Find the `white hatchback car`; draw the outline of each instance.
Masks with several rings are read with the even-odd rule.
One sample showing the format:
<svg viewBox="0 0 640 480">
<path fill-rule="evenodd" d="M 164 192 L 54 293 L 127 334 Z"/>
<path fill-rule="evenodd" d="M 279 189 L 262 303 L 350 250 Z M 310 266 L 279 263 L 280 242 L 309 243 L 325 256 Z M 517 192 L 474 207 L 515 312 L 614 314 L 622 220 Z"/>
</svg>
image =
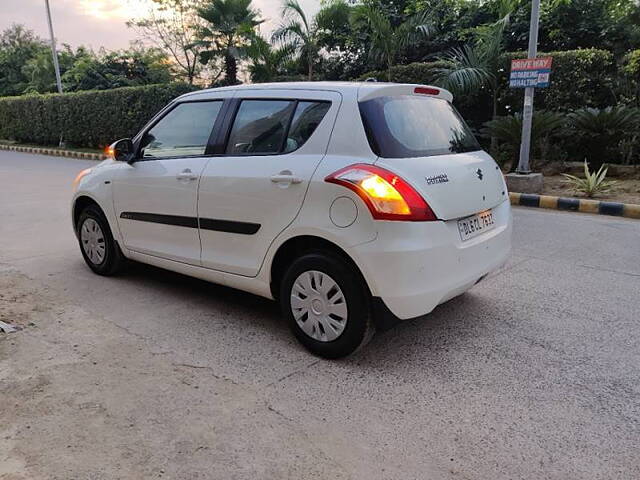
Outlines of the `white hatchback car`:
<svg viewBox="0 0 640 480">
<path fill-rule="evenodd" d="M 347 355 L 366 343 L 376 329 L 384 331 L 399 320 L 420 316 L 467 290 L 506 261 L 510 251 L 512 223 L 507 189 L 498 165 L 482 149 L 452 105 L 451 93 L 435 87 L 405 84 L 320 82 L 246 85 L 193 92 L 177 98 L 153 118 L 133 140 L 121 140 L 111 145 L 111 158 L 77 175 L 72 206 L 73 225 L 86 263 L 96 274 L 113 275 L 128 258 L 278 300 L 296 338 L 311 351 L 328 359 Z"/>
</svg>

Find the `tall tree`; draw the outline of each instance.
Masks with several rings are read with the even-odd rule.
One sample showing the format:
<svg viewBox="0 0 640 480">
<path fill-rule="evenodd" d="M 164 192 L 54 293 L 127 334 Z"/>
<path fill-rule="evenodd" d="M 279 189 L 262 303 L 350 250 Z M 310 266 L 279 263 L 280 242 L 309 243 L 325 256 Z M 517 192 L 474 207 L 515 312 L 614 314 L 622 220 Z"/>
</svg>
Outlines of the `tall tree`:
<svg viewBox="0 0 640 480">
<path fill-rule="evenodd" d="M 497 115 L 499 84 L 498 76 L 501 65 L 501 57 L 504 52 L 504 37 L 505 29 L 509 23 L 510 15 L 518 0 L 501 0 L 498 5 L 498 14 L 500 18 L 495 22 L 477 27 L 475 31 L 476 37 L 474 41 L 459 48 L 454 48 L 439 58 L 446 65 L 439 69 L 437 83 L 455 93 L 461 94 L 473 92 L 486 88 L 490 90 L 492 97 L 492 118 L 496 119 Z M 495 146 L 495 138 L 492 138 L 492 145 Z"/>
<path fill-rule="evenodd" d="M 317 32 L 317 44 L 328 51 L 337 50 L 344 50 L 346 46 L 352 42 L 354 34 L 349 21 L 353 8 L 343 0 L 328 0 L 322 2 L 320 9 L 314 18 Z"/>
<path fill-rule="evenodd" d="M 27 29 L 22 25 L 14 24 L 0 34 L 0 96 L 19 95 L 23 93 L 28 87 L 30 81 L 29 72 L 25 72 L 23 68 L 29 61 L 47 53 L 48 47 L 45 42 L 36 36 L 33 31 Z M 50 50 L 49 51 L 49 57 L 51 57 Z"/>
<path fill-rule="evenodd" d="M 198 41 L 194 43 L 203 49 L 200 53 L 200 61 L 206 65 L 213 59 L 222 58 L 225 65 L 225 84 L 233 85 L 238 83 L 237 72 L 237 62 L 245 53 L 248 40 L 253 34 L 256 26 L 263 22 L 259 17 L 259 12 L 251 7 L 251 0 L 211 0 L 196 11 L 200 17 L 207 23 L 198 30 Z"/>
<path fill-rule="evenodd" d="M 84 50 L 78 49 L 73 65 L 61 77 L 67 91 L 90 90 L 96 89 L 101 90 L 129 86 L 137 86 L 161 83 L 167 83 L 171 81 L 171 65 L 164 53 L 156 48 L 145 48 L 138 44 L 127 50 L 109 52 L 102 49 L 98 54 Z"/>
<path fill-rule="evenodd" d="M 56 79 L 51 52 L 46 50 L 43 50 L 33 58 L 27 60 L 22 68 L 22 73 L 28 78 L 28 84 L 22 93 L 48 93 L 57 92 L 57 88 Z M 61 49 L 58 52 L 59 67 L 62 75 L 72 68 L 79 59 L 88 54 L 87 50 L 80 46 L 75 53 L 68 44 L 63 44 Z"/>
<path fill-rule="evenodd" d="M 351 8 L 342 0 L 331 0 L 323 4 L 319 12 L 310 20 L 297 0 L 285 0 L 282 9 L 282 15 L 285 21 L 272 33 L 272 40 L 281 44 L 298 54 L 301 61 L 306 67 L 308 80 L 312 81 L 314 73 L 314 66 L 318 62 L 320 49 L 324 46 L 330 46 L 331 42 L 335 42 L 335 37 L 331 35 L 340 31 L 344 32 L 348 26 L 348 15 Z"/>
<path fill-rule="evenodd" d="M 433 28 L 426 11 L 421 12 L 409 17 L 400 24 L 394 25 L 388 16 L 379 9 L 365 3 L 355 9 L 353 17 L 355 23 L 363 22 L 369 27 L 371 43 L 369 47 L 369 53 L 374 60 L 384 64 L 387 70 L 388 81 L 391 81 L 391 69 L 400 54 L 412 43 L 433 33 Z"/>
<path fill-rule="evenodd" d="M 198 61 L 199 54 L 202 47 L 196 41 L 196 34 L 203 25 L 203 20 L 198 14 L 197 9 L 203 6 L 203 0 L 153 0 L 145 17 L 127 22 L 128 26 L 135 29 L 146 39 L 165 52 L 175 66 L 178 75 L 192 85 L 201 72 L 202 68 Z"/>
<path fill-rule="evenodd" d="M 256 83 L 272 81 L 278 75 L 283 73 L 287 65 L 291 62 L 292 54 L 292 50 L 286 45 L 278 47 L 272 45 L 262 37 L 256 35 L 251 40 L 250 44 L 247 48 L 247 53 L 250 59 L 249 70 L 251 76 L 251 80 Z"/>
<path fill-rule="evenodd" d="M 276 42 L 280 42 L 287 45 L 293 50 L 297 52 L 307 65 L 308 78 L 309 82 L 313 79 L 314 67 L 318 54 L 319 50 L 317 31 L 314 24 L 308 19 L 304 11 L 297 0 L 285 0 L 282 9 L 282 15 L 286 20 L 273 32 L 272 39 Z"/>
</svg>

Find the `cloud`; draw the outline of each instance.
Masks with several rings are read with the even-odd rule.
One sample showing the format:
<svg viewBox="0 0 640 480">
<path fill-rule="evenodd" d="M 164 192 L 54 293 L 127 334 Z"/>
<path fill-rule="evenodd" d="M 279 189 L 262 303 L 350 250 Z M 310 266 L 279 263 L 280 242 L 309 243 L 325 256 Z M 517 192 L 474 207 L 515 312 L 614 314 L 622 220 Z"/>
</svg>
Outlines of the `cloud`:
<svg viewBox="0 0 640 480">
<path fill-rule="evenodd" d="M 86 45 L 96 49 L 103 47 L 110 49 L 126 48 L 137 36 L 135 32 L 127 27 L 125 22 L 143 14 L 146 0 L 50 0 L 51 9 L 55 33 L 58 43 L 67 43 L 73 46 Z M 3 14 L 0 18 L 0 31 L 15 23 L 20 23 L 35 31 L 40 37 L 48 39 L 49 36 L 43 0 L 2 0 Z M 261 29 L 264 35 L 268 35 L 281 20 L 281 3 L 277 0 L 253 0 L 254 7 L 260 10 L 264 19 L 267 20 Z M 319 8 L 320 0 L 299 0 L 308 16 L 312 16 Z M 12 12 L 8 16 L 5 12 Z"/>
</svg>

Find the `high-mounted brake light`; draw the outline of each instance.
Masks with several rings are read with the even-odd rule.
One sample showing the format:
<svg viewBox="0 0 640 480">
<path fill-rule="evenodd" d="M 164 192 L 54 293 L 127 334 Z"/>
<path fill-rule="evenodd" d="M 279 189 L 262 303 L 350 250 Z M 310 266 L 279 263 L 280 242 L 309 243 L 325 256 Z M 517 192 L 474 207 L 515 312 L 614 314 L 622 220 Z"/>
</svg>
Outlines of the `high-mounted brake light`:
<svg viewBox="0 0 640 480">
<path fill-rule="evenodd" d="M 440 94 L 440 90 L 435 88 L 425 87 L 417 87 L 414 89 L 414 93 L 417 94 L 434 95 L 436 96 Z"/>
<path fill-rule="evenodd" d="M 325 181 L 347 187 L 357 193 L 367 205 L 374 219 L 383 220 L 426 221 L 438 220 L 430 207 L 414 188 L 399 176 L 385 169 L 367 164 L 356 164 L 341 169 L 326 177 Z"/>
</svg>

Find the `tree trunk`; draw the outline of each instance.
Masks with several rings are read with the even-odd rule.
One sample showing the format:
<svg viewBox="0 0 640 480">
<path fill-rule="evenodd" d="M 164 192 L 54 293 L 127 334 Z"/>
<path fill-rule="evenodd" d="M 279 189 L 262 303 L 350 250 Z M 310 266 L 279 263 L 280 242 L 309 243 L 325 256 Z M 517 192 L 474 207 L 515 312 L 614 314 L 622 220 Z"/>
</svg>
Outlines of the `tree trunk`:
<svg viewBox="0 0 640 480">
<path fill-rule="evenodd" d="M 492 103 L 492 120 L 495 120 L 497 117 L 498 92 L 497 86 L 493 86 Z M 491 137 L 490 152 L 494 156 L 497 152 L 497 139 L 494 134 Z"/>
<path fill-rule="evenodd" d="M 239 83 L 237 77 L 237 62 L 235 57 L 231 54 L 228 51 L 225 56 L 225 83 L 228 85 L 235 85 Z"/>
<path fill-rule="evenodd" d="M 387 64 L 387 70 L 388 82 L 392 82 L 392 59 L 389 55 L 388 59 Z"/>
<path fill-rule="evenodd" d="M 308 57 L 308 81 L 312 81 L 313 79 L 313 59 L 311 54 L 309 54 Z"/>
</svg>

